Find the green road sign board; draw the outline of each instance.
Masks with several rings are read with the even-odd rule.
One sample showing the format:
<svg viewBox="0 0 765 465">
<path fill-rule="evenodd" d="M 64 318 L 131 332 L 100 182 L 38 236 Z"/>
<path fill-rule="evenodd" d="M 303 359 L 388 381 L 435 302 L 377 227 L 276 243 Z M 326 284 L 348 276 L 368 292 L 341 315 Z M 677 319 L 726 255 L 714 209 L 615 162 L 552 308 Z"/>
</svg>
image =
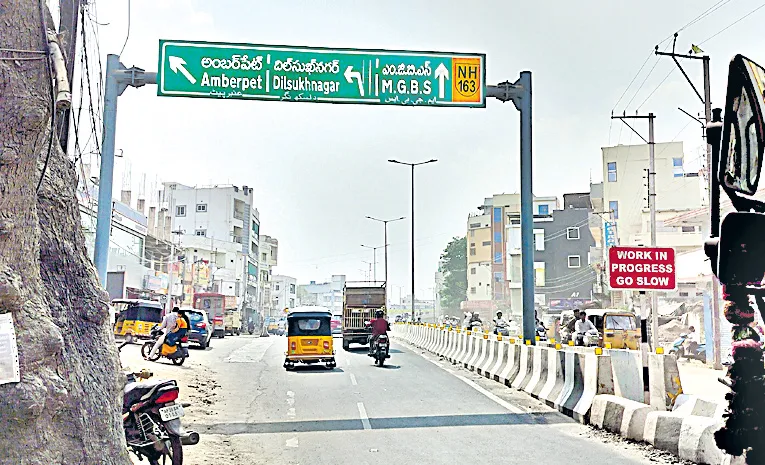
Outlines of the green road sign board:
<svg viewBox="0 0 765 465">
<path fill-rule="evenodd" d="M 458 107 L 485 107 L 485 54 L 341 49 L 161 40 L 159 46 L 159 62 L 157 78 L 158 95 L 162 96 L 340 103 Z"/>
</svg>

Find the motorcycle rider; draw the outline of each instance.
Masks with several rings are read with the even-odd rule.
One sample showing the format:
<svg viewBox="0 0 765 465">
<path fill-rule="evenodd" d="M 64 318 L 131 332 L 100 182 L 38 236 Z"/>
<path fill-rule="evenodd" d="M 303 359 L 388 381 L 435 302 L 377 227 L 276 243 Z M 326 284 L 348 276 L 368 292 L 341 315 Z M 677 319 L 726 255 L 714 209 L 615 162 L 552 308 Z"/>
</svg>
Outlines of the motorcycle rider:
<svg viewBox="0 0 765 465">
<path fill-rule="evenodd" d="M 581 311 L 579 314 L 579 318 L 575 324 L 574 331 L 575 341 L 576 345 L 584 345 L 584 337 L 588 332 L 593 331 L 597 332 L 597 329 L 592 322 L 588 319 L 585 311 Z"/>
<path fill-rule="evenodd" d="M 390 328 L 389 322 L 384 318 L 384 312 L 379 309 L 375 311 L 375 318 L 369 324 L 372 330 L 372 334 L 370 337 L 370 353 L 374 352 L 374 348 L 378 337 L 382 335 L 386 335 Z"/>
<path fill-rule="evenodd" d="M 161 324 L 160 327 L 162 334 L 157 340 L 154 345 L 151 352 L 151 357 L 155 356 L 159 351 L 167 336 L 171 332 L 175 332 L 178 328 L 179 308 L 177 307 L 173 307 L 172 311 L 165 315 Z"/>
<path fill-rule="evenodd" d="M 508 321 L 503 318 L 503 315 L 501 311 L 497 311 L 496 316 L 496 317 L 493 322 L 495 326 L 495 334 L 499 333 L 498 332 L 498 329 L 502 329 L 507 327 L 508 325 Z"/>
</svg>

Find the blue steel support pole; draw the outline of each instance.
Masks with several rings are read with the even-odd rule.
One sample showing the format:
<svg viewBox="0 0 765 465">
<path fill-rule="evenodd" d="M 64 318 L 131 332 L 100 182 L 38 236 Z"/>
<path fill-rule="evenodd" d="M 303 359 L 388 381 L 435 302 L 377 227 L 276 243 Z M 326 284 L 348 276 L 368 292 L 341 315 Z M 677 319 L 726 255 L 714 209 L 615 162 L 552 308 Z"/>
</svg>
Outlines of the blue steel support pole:
<svg viewBox="0 0 765 465">
<path fill-rule="evenodd" d="M 534 259 L 533 212 L 532 165 L 532 75 L 530 71 L 522 71 L 518 83 L 522 89 L 522 95 L 520 99 L 520 139 L 521 209 L 522 269 L 523 336 L 525 340 L 530 340 L 534 345 L 536 332 L 534 298 L 534 271 L 533 267 Z"/>
<path fill-rule="evenodd" d="M 100 169 L 96 234 L 95 240 L 94 261 L 101 284 L 105 287 L 107 274 L 109 244 L 112 212 L 112 198 L 117 104 L 119 93 L 119 85 L 116 72 L 121 66 L 118 55 L 109 54 L 107 58 L 103 120 L 103 137 Z"/>
</svg>

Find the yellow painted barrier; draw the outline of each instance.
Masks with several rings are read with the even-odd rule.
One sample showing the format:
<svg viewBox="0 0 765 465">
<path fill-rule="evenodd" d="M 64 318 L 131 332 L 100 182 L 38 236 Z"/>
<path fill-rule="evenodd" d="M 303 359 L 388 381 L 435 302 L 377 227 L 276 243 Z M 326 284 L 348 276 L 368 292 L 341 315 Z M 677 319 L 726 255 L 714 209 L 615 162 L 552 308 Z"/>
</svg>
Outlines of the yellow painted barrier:
<svg viewBox="0 0 765 465">
<path fill-rule="evenodd" d="M 550 338 L 550 340 L 551 344 L 555 344 L 556 342 L 557 341 L 553 338 Z"/>
<path fill-rule="evenodd" d="M 509 341 L 509 343 L 514 344 L 516 343 L 516 340 L 514 338 L 510 338 Z"/>
<path fill-rule="evenodd" d="M 467 332 L 466 330 L 466 333 L 468 336 L 472 335 L 472 331 L 468 330 Z"/>
<path fill-rule="evenodd" d="M 531 345 L 531 340 L 525 340 L 525 344 L 527 345 Z"/>
<path fill-rule="evenodd" d="M 603 353 L 603 349 L 599 347 L 596 347 L 595 350 L 595 354 L 598 355 L 602 355 Z"/>
<path fill-rule="evenodd" d="M 570 341 L 572 340 L 568 341 L 568 345 L 570 346 L 574 346 L 574 341 Z"/>
<path fill-rule="evenodd" d="M 605 343 L 605 348 L 608 349 L 612 349 L 612 344 L 610 343 Z"/>
<path fill-rule="evenodd" d="M 557 350 L 561 350 L 562 347 L 560 343 L 556 343 L 555 345 L 555 349 Z"/>
<path fill-rule="evenodd" d="M 657 347 L 656 350 L 656 354 L 664 354 L 664 348 L 662 347 Z"/>
<path fill-rule="evenodd" d="M 502 335 L 497 335 L 497 341 L 502 341 Z"/>
<path fill-rule="evenodd" d="M 535 336 L 535 341 L 539 342 L 540 340 L 540 336 Z"/>
</svg>

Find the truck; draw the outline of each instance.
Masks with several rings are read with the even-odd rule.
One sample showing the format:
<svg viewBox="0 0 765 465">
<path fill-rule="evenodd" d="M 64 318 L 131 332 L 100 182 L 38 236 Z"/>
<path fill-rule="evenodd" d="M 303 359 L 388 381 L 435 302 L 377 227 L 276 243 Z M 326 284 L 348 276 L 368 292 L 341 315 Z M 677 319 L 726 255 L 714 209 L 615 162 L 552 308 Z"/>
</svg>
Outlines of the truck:
<svg viewBox="0 0 765 465">
<path fill-rule="evenodd" d="M 224 309 L 225 305 L 225 295 L 216 293 L 196 293 L 193 297 L 193 308 L 204 311 L 208 314 L 208 318 L 212 326 L 212 335 L 219 338 L 225 337 Z"/>
<path fill-rule="evenodd" d="M 368 324 L 374 317 L 376 310 L 382 310 L 386 317 L 386 287 L 385 283 L 380 284 L 367 282 L 358 283 L 346 282 L 343 293 L 343 306 L 342 325 L 343 349 L 347 351 L 352 343 L 366 345 L 371 334 Z"/>
<path fill-rule="evenodd" d="M 226 335 L 240 335 L 242 323 L 241 318 L 241 312 L 238 307 L 236 296 L 225 296 L 224 301 L 224 326 Z"/>
</svg>

